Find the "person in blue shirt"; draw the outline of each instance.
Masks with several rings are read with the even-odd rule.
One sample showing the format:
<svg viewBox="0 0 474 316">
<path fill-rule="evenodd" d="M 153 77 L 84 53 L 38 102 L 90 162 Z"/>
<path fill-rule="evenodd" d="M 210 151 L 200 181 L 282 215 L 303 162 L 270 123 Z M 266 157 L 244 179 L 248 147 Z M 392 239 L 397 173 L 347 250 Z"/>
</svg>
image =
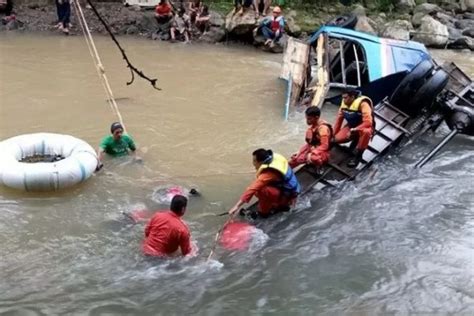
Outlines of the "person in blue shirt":
<svg viewBox="0 0 474 316">
<path fill-rule="evenodd" d="M 260 27 L 263 35 L 265 39 L 265 45 L 270 45 L 270 47 L 273 47 L 275 43 L 279 41 L 283 33 L 285 24 L 283 16 L 281 14 L 281 8 L 277 6 L 273 8 L 272 17 L 263 20 Z"/>
</svg>

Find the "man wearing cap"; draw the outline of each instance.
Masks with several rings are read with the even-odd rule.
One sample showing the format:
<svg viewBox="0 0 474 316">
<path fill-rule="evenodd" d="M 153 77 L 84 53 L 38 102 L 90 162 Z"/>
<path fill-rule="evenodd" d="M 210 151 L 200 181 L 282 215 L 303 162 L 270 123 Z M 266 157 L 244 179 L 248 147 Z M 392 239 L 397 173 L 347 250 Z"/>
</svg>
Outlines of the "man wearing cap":
<svg viewBox="0 0 474 316">
<path fill-rule="evenodd" d="M 145 239 L 142 245 L 142 250 L 145 255 L 163 257 L 174 256 L 179 255 L 179 249 L 183 256 L 192 255 L 195 250 L 192 245 L 190 232 L 188 227 L 181 218 L 186 211 L 187 203 L 187 198 L 181 195 L 175 195 L 172 200 L 169 211 L 162 212 L 158 212 L 154 215 L 146 226 L 145 231 Z"/>
<path fill-rule="evenodd" d="M 281 37 L 283 33 L 284 27 L 285 22 L 283 16 L 281 15 L 281 11 L 280 7 L 276 6 L 272 12 L 272 17 L 264 19 L 260 25 L 261 29 L 263 35 L 266 40 L 264 45 L 270 45 L 270 47 L 273 47 L 275 42 L 278 42 Z"/>
<path fill-rule="evenodd" d="M 128 155 L 130 151 L 133 156 L 135 160 L 141 160 L 136 154 L 136 146 L 132 138 L 128 134 L 123 134 L 124 130 L 122 125 L 118 122 L 114 122 L 111 126 L 110 130 L 112 134 L 103 138 L 99 146 L 98 155 L 99 162 L 98 165 L 97 170 L 101 169 L 103 165 L 102 161 L 105 153 L 110 155 L 114 157 L 118 157 Z"/>
</svg>

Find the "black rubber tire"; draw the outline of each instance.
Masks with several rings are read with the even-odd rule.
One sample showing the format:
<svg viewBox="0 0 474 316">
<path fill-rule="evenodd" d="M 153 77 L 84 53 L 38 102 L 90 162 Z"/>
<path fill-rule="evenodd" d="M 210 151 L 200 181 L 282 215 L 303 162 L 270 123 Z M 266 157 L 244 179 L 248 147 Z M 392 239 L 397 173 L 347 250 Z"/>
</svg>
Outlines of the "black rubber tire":
<svg viewBox="0 0 474 316">
<path fill-rule="evenodd" d="M 438 95 L 444 88 L 448 84 L 449 76 L 444 70 L 440 69 L 433 74 L 414 95 L 411 100 L 407 105 L 407 108 L 402 110 L 411 116 L 415 116 L 420 113 L 423 108 L 431 106 Z"/>
<path fill-rule="evenodd" d="M 397 107 L 402 106 L 409 103 L 418 89 L 424 84 L 426 80 L 431 74 L 434 67 L 433 63 L 428 60 L 424 60 L 417 65 L 402 79 L 400 83 L 392 94 L 390 98 L 390 103 Z"/>
<path fill-rule="evenodd" d="M 335 26 L 350 29 L 354 29 L 355 25 L 356 25 L 358 20 L 356 15 L 352 14 L 345 14 L 336 17 L 332 19 L 325 24 L 327 26 Z"/>
</svg>

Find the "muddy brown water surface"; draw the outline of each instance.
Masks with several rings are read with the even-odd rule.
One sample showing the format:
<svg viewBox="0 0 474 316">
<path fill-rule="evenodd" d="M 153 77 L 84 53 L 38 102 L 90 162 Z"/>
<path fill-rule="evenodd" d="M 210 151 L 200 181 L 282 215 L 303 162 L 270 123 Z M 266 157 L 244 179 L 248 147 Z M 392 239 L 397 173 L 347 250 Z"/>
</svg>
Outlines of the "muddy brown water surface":
<svg viewBox="0 0 474 316">
<path fill-rule="evenodd" d="M 87 314 L 91 315 L 221 314 L 289 314 L 393 313 L 406 314 L 414 312 L 471 314 L 474 310 L 474 165 L 473 138 L 456 137 L 436 159 L 421 170 L 413 171 L 412 167 L 448 130 L 443 130 L 406 148 L 402 153 L 389 155 L 375 166 L 378 171 L 372 179 L 366 176 L 338 190 L 316 193 L 300 202 L 301 211 L 276 217 L 261 223 L 249 250 L 245 252 L 231 252 L 218 248 L 214 261 L 206 262 L 216 231 L 226 219 L 212 215 L 229 209 L 253 176 L 249 152 L 258 147 L 270 147 L 286 155 L 296 150 L 302 141 L 305 125 L 301 113 L 292 114 L 289 122 L 283 122 L 284 85 L 278 78 L 281 55 L 268 55 L 250 48 L 170 44 L 130 38 L 121 40 L 134 64 L 151 76 L 157 76 L 163 92 L 157 92 L 138 78 L 133 86 L 125 86 L 129 74 L 111 41 L 104 37 L 96 37 L 98 47 L 128 130 L 138 144 L 145 163 L 137 165 L 127 159 L 107 160 L 105 169 L 82 185 L 63 192 L 35 194 L 0 188 L 0 313 L 14 315 Z M 116 117 L 105 101 L 105 96 L 83 39 L 40 35 L 0 34 L 0 139 L 22 134 L 47 131 L 75 135 L 96 147 Z M 144 226 L 121 223 L 121 212 L 139 208 L 162 208 L 162 188 L 170 185 L 197 188 L 203 195 L 191 198 L 186 218 L 200 251 L 196 258 L 161 261 L 146 261 L 139 249 Z M 474 72 L 473 54 L 448 51 L 432 51 L 436 59 L 454 61 L 472 76 Z"/>
</svg>

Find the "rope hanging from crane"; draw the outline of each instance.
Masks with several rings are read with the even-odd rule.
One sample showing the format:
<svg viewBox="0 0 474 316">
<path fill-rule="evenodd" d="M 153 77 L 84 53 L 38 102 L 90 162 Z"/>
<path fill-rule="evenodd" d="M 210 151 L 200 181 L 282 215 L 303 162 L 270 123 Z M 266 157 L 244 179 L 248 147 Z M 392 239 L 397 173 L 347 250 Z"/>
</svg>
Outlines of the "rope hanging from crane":
<svg viewBox="0 0 474 316">
<path fill-rule="evenodd" d="M 122 56 L 131 72 L 131 80 L 126 85 L 131 85 L 134 81 L 136 73 L 140 77 L 148 81 L 152 85 L 154 89 L 159 90 L 162 88 L 156 87 L 157 79 L 152 79 L 145 75 L 142 71 L 138 69 L 129 61 L 128 57 L 118 41 L 110 29 L 107 23 L 99 13 L 96 8 L 93 4 L 91 0 L 86 0 L 89 5 L 90 5 L 92 10 L 99 20 L 103 25 L 120 51 Z"/>
</svg>

